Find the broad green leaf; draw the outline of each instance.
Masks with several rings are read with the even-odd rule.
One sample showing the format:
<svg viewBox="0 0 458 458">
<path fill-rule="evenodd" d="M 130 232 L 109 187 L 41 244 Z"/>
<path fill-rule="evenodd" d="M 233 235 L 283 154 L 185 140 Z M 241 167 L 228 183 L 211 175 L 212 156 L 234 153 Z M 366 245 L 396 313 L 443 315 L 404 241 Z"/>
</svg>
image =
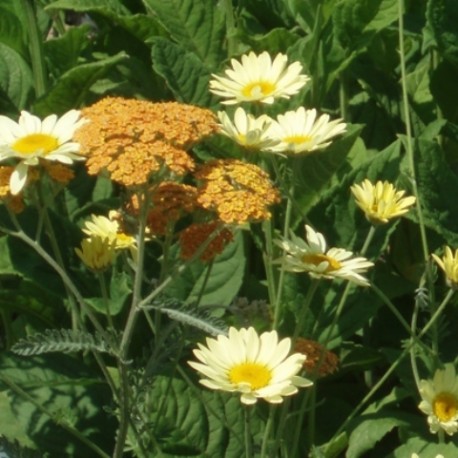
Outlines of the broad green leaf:
<svg viewBox="0 0 458 458">
<path fill-rule="evenodd" d="M 453 123 L 458 124 L 458 107 L 455 101 L 458 96 L 458 87 L 455 83 L 458 77 L 458 71 L 456 65 L 453 64 L 444 60 L 440 62 L 431 75 L 431 83 L 430 88 L 436 102 L 441 110 L 444 117 Z"/>
<path fill-rule="evenodd" d="M 177 298 L 192 304 L 197 301 L 204 286 L 203 294 L 199 303 L 200 305 L 219 306 L 225 306 L 229 305 L 236 295 L 242 283 L 245 271 L 245 260 L 243 248 L 243 236 L 238 232 L 234 237 L 234 241 L 228 244 L 223 252 L 214 259 L 208 280 L 206 282 L 208 263 L 196 262 L 182 274 L 167 288 L 166 293 L 170 296 Z"/>
<path fill-rule="evenodd" d="M 152 56 L 153 68 L 158 74 L 164 78 L 168 87 L 172 92 L 178 101 L 203 106 L 212 106 L 216 105 L 216 99 L 209 91 L 209 87 L 210 73 L 204 67 L 200 59 L 193 53 L 186 51 L 183 47 L 179 46 L 164 38 L 155 38 L 152 42 Z"/>
<path fill-rule="evenodd" d="M 55 354 L 37 357 L 9 357 L 3 354 L 0 358 L 2 370 L 0 376 L 0 386 L 2 391 L 7 393 L 16 421 L 38 450 L 49 452 L 54 456 L 91 456 L 94 452 L 73 435 L 60 427 L 58 423 L 65 423 L 104 448 L 112 448 L 113 421 L 101 407 L 110 403 L 109 391 L 98 376 L 87 370 L 80 359 Z M 25 397 L 23 393 L 27 394 L 33 401 Z M 38 406 L 45 408 L 45 414 Z M 2 420 L 0 427 L 4 426 Z"/>
<path fill-rule="evenodd" d="M 225 42 L 225 22 L 223 12 L 220 5 L 215 4 L 214 0 L 170 0 L 166 1 L 160 0 L 143 0 L 147 7 L 158 19 L 168 31 L 173 39 L 179 43 L 181 47 L 194 54 L 207 66 L 211 69 L 217 66 L 227 57 L 224 52 Z"/>
<path fill-rule="evenodd" d="M 276 28 L 263 35 L 254 35 L 250 33 L 243 39 L 250 45 L 252 50 L 259 53 L 268 50 L 270 55 L 274 56 L 278 53 L 284 53 L 291 46 L 296 43 L 300 36 L 295 33 L 294 32 L 284 28 Z"/>
<path fill-rule="evenodd" d="M 0 43 L 0 113 L 19 111 L 25 107 L 32 92 L 33 82 L 30 67 L 18 53 L 7 45 Z"/>
<path fill-rule="evenodd" d="M 87 25 L 81 25 L 83 26 L 69 28 L 65 33 L 65 34 L 57 38 L 49 39 L 44 42 L 44 51 L 49 63 L 49 67 L 56 77 L 76 66 L 84 49 L 89 45 L 90 41 L 89 35 L 90 31 L 90 27 Z"/>
<path fill-rule="evenodd" d="M 359 417 L 359 424 L 352 432 L 349 437 L 349 446 L 346 453 L 346 458 L 357 458 L 362 457 L 364 453 L 374 448 L 377 443 L 387 434 L 395 428 L 402 426 L 409 426 L 412 416 L 405 413 L 399 410 L 391 410 L 380 411 L 375 414 L 366 415 Z"/>
<path fill-rule="evenodd" d="M 66 9 L 79 12 L 86 12 L 93 11 L 105 14 L 124 15 L 129 14 L 129 10 L 118 0 L 58 0 L 47 5 L 45 9 L 50 11 L 59 9 L 66 10 Z"/>
<path fill-rule="evenodd" d="M 402 458 L 411 457 L 414 452 L 421 458 L 435 458 L 440 455 L 446 458 L 455 456 L 457 452 L 457 445 L 451 441 L 448 443 L 434 443 L 429 436 L 426 438 L 416 436 L 410 438 L 386 458 Z"/>
<path fill-rule="evenodd" d="M 446 59 L 456 64 L 458 63 L 458 32 L 456 26 L 458 19 L 458 3 L 454 0 L 429 0 L 427 7 L 427 16 L 428 24 L 433 33 L 435 39 L 440 52 Z"/>
<path fill-rule="evenodd" d="M 8 10 L 0 6 L 0 41 L 1 43 L 10 47 L 22 56 L 26 58 L 27 54 L 24 39 L 24 32 L 20 20 Z"/>
<path fill-rule="evenodd" d="M 54 86 L 41 98 L 36 101 L 34 105 L 35 111 L 42 116 L 51 113 L 57 113 L 61 114 L 71 109 L 80 107 L 84 102 L 93 84 L 110 70 L 111 68 L 128 57 L 121 51 L 119 54 L 98 61 L 80 65 L 71 69 L 59 77 Z"/>
</svg>

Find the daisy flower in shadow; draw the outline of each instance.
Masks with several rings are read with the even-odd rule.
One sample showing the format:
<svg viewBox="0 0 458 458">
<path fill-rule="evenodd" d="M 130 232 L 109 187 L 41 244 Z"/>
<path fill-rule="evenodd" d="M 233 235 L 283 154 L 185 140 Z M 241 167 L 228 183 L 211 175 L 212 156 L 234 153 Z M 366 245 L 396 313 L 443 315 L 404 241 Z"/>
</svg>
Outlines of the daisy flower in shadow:
<svg viewBox="0 0 458 458">
<path fill-rule="evenodd" d="M 54 113 L 43 120 L 23 110 L 17 123 L 5 116 L 0 116 L 0 162 L 13 158 L 19 160 L 10 178 L 10 188 L 13 195 L 18 194 L 26 184 L 28 168 L 39 165 L 40 160 L 59 162 L 65 164 L 71 164 L 75 161 L 84 160 L 84 156 L 79 155 L 80 145 L 72 140 L 76 130 L 83 125 L 86 121 L 80 118 L 80 112 L 76 110 L 70 110 L 59 118 Z"/>
<path fill-rule="evenodd" d="M 309 77 L 301 73 L 303 67 L 298 61 L 287 66 L 287 56 L 281 53 L 277 54 L 273 61 L 268 52 L 265 51 L 258 56 L 253 52 L 241 56 L 241 61 L 231 59 L 232 68 L 225 70 L 226 77 L 213 74 L 213 78 L 210 82 L 210 92 L 227 99 L 222 104 L 236 104 L 242 102 L 250 102 L 257 101 L 268 104 L 272 104 L 276 98 L 288 98 L 296 93 L 309 81 Z"/>
<path fill-rule="evenodd" d="M 240 402 L 248 405 L 256 403 L 258 399 L 263 399 L 270 403 L 281 403 L 284 396 L 289 396 L 298 392 L 298 387 L 306 387 L 313 385 L 311 381 L 297 375 L 302 369 L 306 356 L 302 354 L 296 353 L 289 355 L 291 347 L 291 338 L 285 338 L 279 341 L 277 331 L 264 332 L 259 336 L 253 327 L 238 329 L 231 327 L 227 336 L 219 335 L 215 338 L 206 338 L 207 345 L 198 344 L 199 348 L 194 350 L 194 354 L 200 362 L 188 361 L 189 365 L 205 377 L 199 382 L 210 389 L 241 393 Z"/>
<path fill-rule="evenodd" d="M 289 239 L 276 240 L 275 243 L 283 249 L 284 255 L 274 263 L 281 264 L 286 271 L 295 273 L 306 272 L 312 277 L 330 279 L 341 278 L 355 283 L 361 286 L 369 286 L 369 282 L 361 273 L 367 272 L 367 269 L 373 266 L 372 262 L 363 257 L 354 257 L 353 252 L 340 248 L 327 248 L 327 244 L 323 235 L 306 224 L 306 239 L 295 236 L 292 232 Z"/>
<path fill-rule="evenodd" d="M 446 277 L 446 282 L 449 287 L 454 289 L 458 289 L 458 250 L 452 251 L 450 247 L 446 246 L 445 248 L 445 252 L 442 258 L 441 258 L 435 254 L 431 254 L 433 258 L 439 266 L 444 272 Z"/>
</svg>

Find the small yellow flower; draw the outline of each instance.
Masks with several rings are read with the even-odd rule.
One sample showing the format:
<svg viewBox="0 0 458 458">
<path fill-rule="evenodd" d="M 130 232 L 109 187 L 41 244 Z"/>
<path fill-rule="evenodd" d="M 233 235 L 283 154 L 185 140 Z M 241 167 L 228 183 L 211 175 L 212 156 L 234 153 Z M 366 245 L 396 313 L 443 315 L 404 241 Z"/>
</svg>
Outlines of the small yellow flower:
<svg viewBox="0 0 458 458">
<path fill-rule="evenodd" d="M 458 288 L 458 250 L 455 250 L 454 254 L 450 248 L 451 247 L 446 246 L 444 255 L 442 259 L 437 256 L 438 255 L 432 254 L 433 258 L 444 272 L 445 272 L 447 285 L 451 288 L 456 289 Z"/>
<path fill-rule="evenodd" d="M 416 200 L 414 196 L 403 197 L 405 193 L 403 190 L 399 191 L 390 183 L 386 181 L 377 181 L 374 186 L 367 178 L 361 184 L 351 186 L 351 190 L 355 198 L 356 204 L 362 209 L 365 214 L 367 219 L 373 224 L 384 224 L 389 222 L 389 220 L 406 213 Z"/>
<path fill-rule="evenodd" d="M 95 237 L 106 238 L 113 245 L 115 249 L 130 249 L 136 247 L 136 239 L 131 235 L 127 234 L 122 231 L 119 222 L 112 216 L 116 213 L 110 213 L 109 218 L 101 215 L 92 215 L 90 221 L 86 221 L 84 226 L 83 231 L 90 238 Z"/>
<path fill-rule="evenodd" d="M 116 256 L 116 251 L 113 243 L 109 239 L 98 236 L 93 236 L 82 240 L 81 249 L 76 247 L 75 251 L 76 253 L 87 267 L 96 272 L 104 271 L 112 265 Z"/>
<path fill-rule="evenodd" d="M 445 364 L 444 369 L 436 370 L 432 380 L 421 380 L 419 389 L 422 400 L 419 405 L 419 409 L 428 416 L 427 420 L 432 433 L 436 433 L 441 429 L 445 431 L 448 435 L 452 435 L 458 431 L 458 380 L 455 369 L 454 364 Z"/>
<path fill-rule="evenodd" d="M 235 112 L 233 122 L 225 112 L 218 112 L 218 117 L 220 121 L 220 132 L 230 138 L 243 147 L 250 149 L 262 150 L 274 146 L 278 141 L 271 139 L 267 134 L 270 124 L 273 120 L 268 115 L 262 115 L 257 118 L 250 114 L 246 113 L 243 108 L 238 107 Z"/>
<path fill-rule="evenodd" d="M 215 338 L 207 338 L 207 346 L 198 343 L 199 349 L 194 350 L 194 354 L 200 362 L 189 361 L 189 365 L 206 377 L 199 382 L 210 389 L 241 393 L 241 402 L 248 405 L 256 403 L 259 397 L 271 403 L 281 403 L 284 396 L 289 396 L 298 392 L 298 387 L 306 387 L 312 385 L 311 381 L 297 375 L 301 370 L 307 356 L 297 353 L 288 356 L 291 346 L 291 339 L 285 338 L 279 341 L 277 331 L 264 332 L 259 336 L 253 327 L 238 329 L 231 327 L 228 336 L 220 335 Z"/>
<path fill-rule="evenodd" d="M 315 109 L 306 110 L 303 106 L 296 110 L 286 112 L 277 116 L 277 120 L 272 122 L 266 134 L 273 140 L 277 140 L 277 144 L 267 149 L 273 153 L 298 154 L 307 154 L 326 147 L 330 145 L 332 138 L 346 131 L 346 124 L 340 119 L 331 120 L 328 114 L 323 114 L 318 117 Z"/>
<path fill-rule="evenodd" d="M 309 81 L 309 77 L 301 74 L 302 66 L 298 61 L 287 66 L 287 56 L 280 53 L 273 60 L 268 53 L 265 51 L 258 56 L 253 52 L 241 56 L 241 62 L 235 59 L 231 59 L 232 68 L 225 71 L 226 77 L 212 75 L 214 79 L 210 81 L 210 92 L 228 99 L 221 103 L 226 104 L 236 104 L 242 102 L 258 101 L 263 103 L 272 104 L 275 98 L 288 98 L 296 93 Z"/>
<path fill-rule="evenodd" d="M 41 160 L 71 164 L 75 161 L 84 160 L 85 156 L 79 155 L 80 147 L 79 143 L 73 141 L 73 137 L 77 129 L 87 122 L 80 118 L 80 112 L 76 110 L 70 110 L 59 118 L 54 114 L 49 116 L 43 120 L 23 110 L 17 123 L 5 116 L 0 116 L 0 161 L 12 158 L 19 160 L 10 178 L 10 188 L 13 195 L 18 194 L 26 184 L 28 168 L 38 165 Z"/>
</svg>

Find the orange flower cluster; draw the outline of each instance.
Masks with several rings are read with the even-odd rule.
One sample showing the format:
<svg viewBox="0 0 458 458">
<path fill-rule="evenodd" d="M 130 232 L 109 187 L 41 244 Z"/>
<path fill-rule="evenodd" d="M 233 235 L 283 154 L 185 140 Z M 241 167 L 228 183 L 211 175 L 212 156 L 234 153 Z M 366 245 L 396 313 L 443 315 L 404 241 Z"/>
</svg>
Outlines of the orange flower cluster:
<svg viewBox="0 0 458 458">
<path fill-rule="evenodd" d="M 280 194 L 273 186 L 268 175 L 258 166 L 233 159 L 222 159 L 211 161 L 204 165 L 195 173 L 195 177 L 202 182 L 196 202 L 205 209 L 215 211 L 222 222 L 229 224 L 242 224 L 248 222 L 255 222 L 270 219 L 271 214 L 267 207 L 280 201 Z"/>
<path fill-rule="evenodd" d="M 171 172 L 179 176 L 195 169 L 195 164 L 186 151 L 203 138 L 217 131 L 216 119 L 210 110 L 176 102 L 154 103 L 149 101 L 111 97 L 106 97 L 93 105 L 82 110 L 82 117 L 90 121 L 82 126 L 75 134 L 75 140 L 81 144 L 81 153 L 87 156 L 86 166 L 89 174 L 96 175 L 106 169 L 110 174 L 112 180 L 126 186 L 135 186 L 147 184 L 152 173 L 157 172 L 164 166 Z"/>
<path fill-rule="evenodd" d="M 334 353 L 329 351 L 319 343 L 315 341 L 302 338 L 298 338 L 293 351 L 304 354 L 308 357 L 303 364 L 305 371 L 309 374 L 313 374 L 316 372 L 317 377 L 322 377 L 334 373 L 338 368 L 339 362 L 338 358 Z"/>
<path fill-rule="evenodd" d="M 23 199 L 21 194 L 17 195 L 12 195 L 10 192 L 10 187 L 9 183 L 11 174 L 14 170 L 14 167 L 8 166 L 0 166 L 0 201 L 10 208 L 14 213 L 20 213 L 24 208 L 24 204 Z"/>
<path fill-rule="evenodd" d="M 58 163 L 52 163 L 48 161 L 42 161 L 42 165 L 45 170 L 52 180 L 65 185 L 74 178 L 74 171 L 69 167 L 65 165 Z"/>
<path fill-rule="evenodd" d="M 233 235 L 231 231 L 225 228 L 218 230 L 219 222 L 213 221 L 214 222 L 200 223 L 194 223 L 181 232 L 179 240 L 181 249 L 181 258 L 185 260 L 190 259 L 196 252 L 210 237 L 214 236 L 208 244 L 200 256 L 199 259 L 203 261 L 209 261 L 222 252 L 227 244 L 233 240 Z M 218 231 L 215 236 L 215 231 Z"/>
</svg>

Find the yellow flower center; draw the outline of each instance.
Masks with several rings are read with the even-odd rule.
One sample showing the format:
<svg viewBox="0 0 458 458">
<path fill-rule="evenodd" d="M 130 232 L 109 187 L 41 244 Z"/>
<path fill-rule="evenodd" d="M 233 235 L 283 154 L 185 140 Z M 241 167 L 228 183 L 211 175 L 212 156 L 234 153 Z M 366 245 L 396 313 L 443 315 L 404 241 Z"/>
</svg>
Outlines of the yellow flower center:
<svg viewBox="0 0 458 458">
<path fill-rule="evenodd" d="M 433 410 L 435 415 L 441 422 L 445 422 L 449 421 L 457 415 L 458 411 L 458 399 L 452 394 L 447 392 L 443 392 L 438 394 L 435 398 L 433 402 Z"/>
<path fill-rule="evenodd" d="M 312 141 L 313 137 L 308 135 L 293 135 L 291 136 L 285 137 L 281 140 L 285 143 L 292 144 L 300 144 L 307 143 L 311 141 Z"/>
<path fill-rule="evenodd" d="M 41 152 L 44 156 L 55 150 L 59 145 L 58 140 L 54 137 L 47 134 L 36 133 L 27 135 L 19 139 L 12 145 L 12 149 L 19 153 L 26 154 L 31 154 Z"/>
<path fill-rule="evenodd" d="M 235 385 L 242 383 L 246 383 L 250 385 L 252 390 L 256 390 L 267 386 L 272 377 L 271 370 L 265 366 L 258 363 L 246 362 L 234 366 L 229 372 L 229 380 Z"/>
<path fill-rule="evenodd" d="M 326 272 L 334 271 L 339 269 L 343 266 L 340 262 L 333 258 L 327 256 L 323 254 L 304 254 L 301 259 L 304 263 L 308 264 L 312 264 L 317 266 L 324 261 L 328 263 L 328 266 L 325 271 Z"/>
<path fill-rule="evenodd" d="M 269 82 L 261 81 L 257 81 L 247 84 L 242 90 L 242 94 L 246 97 L 254 97 L 267 96 L 271 94 L 275 91 L 276 86 Z"/>
</svg>

